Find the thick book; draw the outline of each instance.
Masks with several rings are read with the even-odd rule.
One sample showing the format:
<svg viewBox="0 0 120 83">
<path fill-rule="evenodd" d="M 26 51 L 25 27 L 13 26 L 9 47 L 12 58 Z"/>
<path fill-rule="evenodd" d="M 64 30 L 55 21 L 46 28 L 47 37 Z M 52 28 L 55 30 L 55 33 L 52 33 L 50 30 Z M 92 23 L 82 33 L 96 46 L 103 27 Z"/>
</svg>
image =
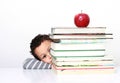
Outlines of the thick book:
<svg viewBox="0 0 120 83">
<path fill-rule="evenodd" d="M 114 59 L 115 58 L 111 55 L 106 55 L 103 57 L 92 57 L 94 56 L 90 57 L 86 57 L 76 56 L 52 56 L 52 57 L 54 61 L 62 62 L 69 61 L 67 62 L 72 61 L 113 61 Z"/>
<path fill-rule="evenodd" d="M 115 68 L 113 67 L 109 67 L 95 68 L 86 68 L 72 69 L 58 69 L 54 67 L 52 67 L 52 71 L 58 75 L 61 75 L 68 74 L 66 75 L 71 74 L 69 75 L 74 74 L 111 74 L 115 72 Z"/>
<path fill-rule="evenodd" d="M 115 69 L 111 68 L 107 69 L 106 68 L 104 69 L 89 69 L 75 70 L 60 70 L 52 69 L 53 72 L 58 75 L 76 75 L 81 74 L 79 75 L 84 74 L 111 74 L 115 73 Z"/>
<path fill-rule="evenodd" d="M 103 38 L 97 38 L 99 39 L 95 38 L 58 38 L 60 39 L 57 38 L 55 39 L 53 39 L 55 43 L 59 43 L 68 44 L 76 43 L 81 44 L 86 44 L 91 43 L 89 44 L 96 43 L 107 43 L 109 41 Z"/>
<path fill-rule="evenodd" d="M 107 68 L 114 68 L 114 65 L 108 66 L 104 65 L 106 66 L 102 65 L 100 65 L 96 66 L 98 65 L 94 66 L 92 65 L 82 66 L 83 65 L 76 67 L 65 66 L 67 67 L 59 66 L 55 66 L 55 69 L 60 70 L 74 70 L 87 69 L 94 69 Z"/>
<path fill-rule="evenodd" d="M 104 34 L 52 34 L 49 36 L 53 39 L 59 39 L 72 38 L 79 38 L 84 39 L 82 38 L 87 39 L 91 39 L 91 38 L 95 39 L 99 38 L 97 39 L 113 39 L 113 35 L 111 33 L 108 33 Z"/>
<path fill-rule="evenodd" d="M 62 62 L 54 61 L 53 62 L 58 68 L 62 67 L 60 68 L 69 68 L 67 67 L 72 68 L 76 68 L 89 67 L 95 67 L 108 66 L 114 66 L 114 62 L 112 61 L 68 61 L 70 62 L 66 61 Z"/>
<path fill-rule="evenodd" d="M 73 34 L 76 33 L 74 34 L 79 33 L 105 33 L 106 29 L 106 27 L 89 27 L 83 28 L 69 27 L 54 27 L 56 28 L 51 28 L 51 33 L 54 34 L 68 34 L 71 33 Z"/>
<path fill-rule="evenodd" d="M 101 50 L 55 50 L 51 49 L 50 51 L 51 55 L 56 56 L 84 56 L 86 57 L 89 56 L 87 57 L 92 56 L 104 56 L 105 54 L 105 49 Z"/>
<path fill-rule="evenodd" d="M 86 44 L 75 44 L 77 43 L 73 44 L 68 44 L 56 43 L 52 42 L 51 44 L 51 48 L 54 50 L 99 50 L 97 49 L 101 50 L 99 49 L 105 49 L 106 44 L 104 43 L 100 43 L 88 44 L 90 43 Z"/>
</svg>

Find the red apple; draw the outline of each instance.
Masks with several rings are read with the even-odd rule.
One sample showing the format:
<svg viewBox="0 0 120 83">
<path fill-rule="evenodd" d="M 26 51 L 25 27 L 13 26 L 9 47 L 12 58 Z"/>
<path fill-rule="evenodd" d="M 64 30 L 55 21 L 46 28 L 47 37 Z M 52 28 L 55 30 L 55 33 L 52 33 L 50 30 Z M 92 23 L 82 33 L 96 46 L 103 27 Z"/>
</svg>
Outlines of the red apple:
<svg viewBox="0 0 120 83">
<path fill-rule="evenodd" d="M 84 13 L 80 13 L 76 15 L 75 14 L 74 20 L 74 24 L 79 28 L 83 28 L 87 27 L 90 21 L 90 19 L 88 15 L 89 14 Z"/>
</svg>

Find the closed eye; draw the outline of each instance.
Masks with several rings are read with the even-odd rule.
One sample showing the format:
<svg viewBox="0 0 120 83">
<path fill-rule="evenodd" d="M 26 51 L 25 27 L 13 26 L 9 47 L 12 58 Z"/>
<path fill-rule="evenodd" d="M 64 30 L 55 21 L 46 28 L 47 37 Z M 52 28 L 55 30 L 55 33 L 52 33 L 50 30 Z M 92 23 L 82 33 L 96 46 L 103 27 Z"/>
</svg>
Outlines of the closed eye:
<svg viewBox="0 0 120 83">
<path fill-rule="evenodd" d="M 42 59 L 46 58 L 47 55 L 44 55 L 43 54 Z"/>
</svg>

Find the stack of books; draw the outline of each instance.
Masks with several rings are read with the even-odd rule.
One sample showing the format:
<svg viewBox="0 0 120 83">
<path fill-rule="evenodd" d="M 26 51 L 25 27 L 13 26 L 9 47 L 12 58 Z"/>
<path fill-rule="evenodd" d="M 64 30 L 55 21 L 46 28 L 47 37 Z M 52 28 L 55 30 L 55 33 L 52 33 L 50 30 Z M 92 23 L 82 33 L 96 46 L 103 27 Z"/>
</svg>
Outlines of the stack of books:
<svg viewBox="0 0 120 83">
<path fill-rule="evenodd" d="M 53 62 L 54 66 L 53 65 L 52 70 L 58 74 L 76 74 L 93 73 L 113 73 L 114 71 L 114 60 L 112 55 L 107 55 L 106 52 L 106 45 L 107 41 L 105 40 L 109 40 L 113 39 L 112 35 L 114 34 L 110 33 L 106 33 L 106 27 L 93 27 L 81 28 L 77 28 L 73 27 L 73 28 L 68 27 L 64 28 L 60 27 L 55 27 L 57 28 L 53 28 L 52 27 L 50 37 L 55 40 L 54 41 L 51 45 L 51 50 L 50 52 L 53 58 Z"/>
</svg>

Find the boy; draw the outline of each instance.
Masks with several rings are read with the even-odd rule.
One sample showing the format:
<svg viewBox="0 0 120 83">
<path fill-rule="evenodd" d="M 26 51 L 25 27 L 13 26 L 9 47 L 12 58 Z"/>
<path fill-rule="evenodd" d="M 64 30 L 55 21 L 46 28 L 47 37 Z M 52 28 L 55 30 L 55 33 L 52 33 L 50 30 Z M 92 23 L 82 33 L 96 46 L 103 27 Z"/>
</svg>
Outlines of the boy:
<svg viewBox="0 0 120 83">
<path fill-rule="evenodd" d="M 50 53 L 51 43 L 52 42 L 54 41 L 48 36 L 50 35 L 43 35 L 39 34 L 34 38 L 33 38 L 30 44 L 30 49 L 31 49 L 30 53 L 34 56 L 35 59 L 27 59 L 23 66 L 24 69 L 50 69 L 52 64 L 52 58 Z"/>
</svg>

